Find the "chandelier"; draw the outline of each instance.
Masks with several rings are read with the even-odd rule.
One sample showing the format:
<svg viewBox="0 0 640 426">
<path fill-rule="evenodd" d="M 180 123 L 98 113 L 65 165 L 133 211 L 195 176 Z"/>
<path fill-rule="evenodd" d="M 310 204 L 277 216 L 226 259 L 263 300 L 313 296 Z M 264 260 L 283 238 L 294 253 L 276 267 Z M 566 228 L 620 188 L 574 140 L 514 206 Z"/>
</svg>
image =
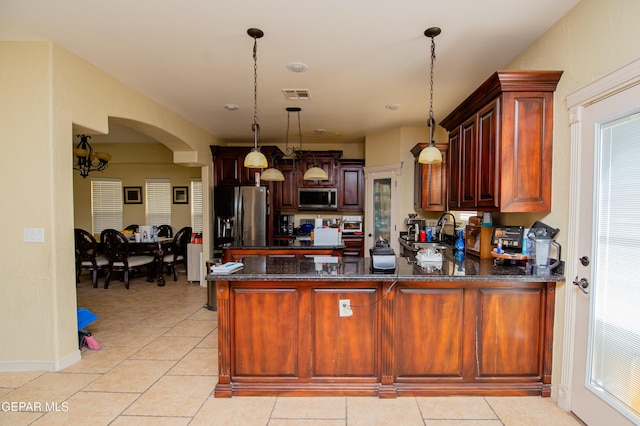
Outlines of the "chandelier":
<svg viewBox="0 0 640 426">
<path fill-rule="evenodd" d="M 104 152 L 95 152 L 87 140 L 91 138 L 91 136 L 82 134 L 80 135 L 75 135 L 80 138 L 80 141 L 74 150 L 74 155 L 76 159 L 74 166 L 74 170 L 78 170 L 83 178 L 85 178 L 93 171 L 102 171 L 107 167 L 108 163 L 111 159 L 111 155 Z"/>
<path fill-rule="evenodd" d="M 285 141 L 285 147 L 284 154 L 280 155 L 274 155 L 272 167 L 264 171 L 261 176 L 261 180 L 270 181 L 284 181 L 284 176 L 281 171 L 277 169 L 277 158 L 292 160 L 292 166 L 291 173 L 295 175 L 296 167 L 296 159 L 300 159 L 306 156 L 312 156 L 312 167 L 307 170 L 302 178 L 305 180 L 327 180 L 328 176 L 326 172 L 317 166 L 315 156 L 309 151 L 302 151 L 302 139 L 300 113 L 301 108 L 297 107 L 287 107 L 287 127 Z M 299 147 L 289 146 L 290 120 L 290 116 L 293 111 L 297 114 L 297 118 L 299 141 Z"/>
<path fill-rule="evenodd" d="M 430 106 L 428 123 L 429 131 L 429 145 L 424 148 L 419 155 L 418 162 L 424 164 L 433 164 L 442 163 L 442 155 L 439 149 L 435 145 L 434 136 L 434 131 L 435 123 L 433 111 L 433 83 L 435 55 L 435 45 L 434 38 L 441 33 L 441 29 L 437 27 L 432 27 L 425 30 L 424 35 L 427 37 L 431 38 L 431 55 L 430 78 Z"/>
<path fill-rule="evenodd" d="M 267 160 L 264 154 L 260 150 L 258 146 L 259 132 L 260 128 L 257 119 L 257 39 L 263 37 L 264 34 L 262 30 L 255 28 L 251 28 L 247 30 L 248 35 L 254 39 L 253 51 L 254 69 L 254 114 L 252 126 L 252 130 L 254 134 L 254 147 L 244 160 L 244 166 L 248 168 L 264 168 L 268 166 Z"/>
</svg>

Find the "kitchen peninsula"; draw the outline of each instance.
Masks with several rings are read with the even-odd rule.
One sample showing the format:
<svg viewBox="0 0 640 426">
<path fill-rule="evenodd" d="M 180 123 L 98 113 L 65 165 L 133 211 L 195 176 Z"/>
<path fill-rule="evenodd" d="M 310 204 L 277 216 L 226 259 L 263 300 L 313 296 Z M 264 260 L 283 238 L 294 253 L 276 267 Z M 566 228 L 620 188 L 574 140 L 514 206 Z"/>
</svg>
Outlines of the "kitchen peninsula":
<svg viewBox="0 0 640 426">
<path fill-rule="evenodd" d="M 400 257 L 394 274 L 374 274 L 370 272 L 370 258 L 323 256 L 309 258 L 249 257 L 243 259 L 244 269 L 229 275 L 208 275 L 206 279 L 216 282 L 218 309 L 219 378 L 215 390 L 216 398 L 243 395 L 365 395 L 387 398 L 413 395 L 550 395 L 555 291 L 556 283 L 566 280 L 562 275 L 538 276 L 527 274 L 525 268 L 516 266 L 494 266 L 492 260 L 468 256 L 460 261 L 447 249 L 443 261 L 421 267 Z"/>
</svg>

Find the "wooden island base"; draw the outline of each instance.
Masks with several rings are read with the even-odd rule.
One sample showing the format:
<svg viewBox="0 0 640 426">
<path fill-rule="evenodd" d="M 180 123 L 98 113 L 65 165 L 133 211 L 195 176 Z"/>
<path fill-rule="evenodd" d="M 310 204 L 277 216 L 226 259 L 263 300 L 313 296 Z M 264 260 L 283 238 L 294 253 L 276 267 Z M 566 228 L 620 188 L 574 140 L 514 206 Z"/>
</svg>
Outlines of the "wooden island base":
<svg viewBox="0 0 640 426">
<path fill-rule="evenodd" d="M 555 288 L 555 281 L 518 280 L 456 279 L 429 281 L 429 277 L 412 277 L 375 275 L 357 276 L 350 281 L 346 273 L 337 280 L 312 276 L 309 280 L 269 276 L 262 280 L 251 274 L 247 276 L 217 277 L 219 358 L 219 378 L 214 397 L 249 395 L 319 396 L 324 395 L 374 396 L 390 398 L 401 396 L 468 395 L 533 395 L 550 396 Z M 352 316 L 340 316 L 341 306 L 348 302 Z"/>
</svg>

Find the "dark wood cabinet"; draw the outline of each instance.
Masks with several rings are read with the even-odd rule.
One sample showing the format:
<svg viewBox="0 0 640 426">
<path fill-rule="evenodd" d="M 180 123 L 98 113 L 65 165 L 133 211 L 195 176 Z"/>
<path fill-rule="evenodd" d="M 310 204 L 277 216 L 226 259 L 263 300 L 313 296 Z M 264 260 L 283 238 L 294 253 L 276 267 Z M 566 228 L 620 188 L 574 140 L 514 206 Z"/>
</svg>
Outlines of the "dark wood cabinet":
<svg viewBox="0 0 640 426">
<path fill-rule="evenodd" d="M 553 334 L 548 322 L 552 320 L 553 287 L 530 283 L 461 285 L 453 284 L 437 288 L 421 285 L 400 286 L 396 297 L 397 329 L 396 361 L 397 383 L 409 385 L 416 382 L 441 384 L 443 380 L 482 387 L 491 383 L 520 381 L 524 385 L 527 381 L 545 383 L 542 394 L 548 396 L 550 389 L 550 365 L 551 348 L 546 338 Z M 424 354 L 425 356 L 406 356 L 406 354 Z"/>
<path fill-rule="evenodd" d="M 392 279 L 356 281 L 279 280 L 232 280 L 220 275 L 216 283 L 218 302 L 219 376 L 215 391 L 215 397 L 230 397 L 234 395 L 377 395 L 384 399 L 402 396 L 469 395 L 535 395 L 550 396 L 555 292 L 555 282 L 419 281 L 398 280 L 389 296 L 384 293 Z M 351 315 L 340 315 L 340 303 L 344 300 L 351 304 Z"/>
<path fill-rule="evenodd" d="M 338 192 L 338 211 L 364 211 L 364 160 L 342 160 L 339 165 Z"/>
<path fill-rule="evenodd" d="M 449 133 L 449 139 L 448 208 L 454 210 L 491 210 L 505 212 L 548 212 L 551 208 L 551 191 L 553 119 L 553 94 L 563 71 L 501 71 L 495 73 L 440 123 Z"/>
<path fill-rule="evenodd" d="M 411 151 L 415 158 L 414 169 L 414 209 L 417 211 L 447 211 L 447 188 L 448 152 L 449 144 L 436 144 L 436 146 L 441 152 L 443 161 L 439 164 L 420 164 L 418 160 L 420 153 L 429 143 L 423 142 L 414 146 Z"/>
<path fill-rule="evenodd" d="M 298 209 L 298 190 L 297 175 L 291 163 L 286 164 L 279 164 L 279 168 L 284 176 L 285 180 L 281 182 L 274 182 L 274 204 L 277 211 L 294 211 Z"/>
<path fill-rule="evenodd" d="M 213 158 L 214 170 L 214 185 L 229 186 L 252 185 L 255 183 L 255 172 L 261 173 L 264 169 L 253 169 L 244 167 L 244 157 L 251 151 L 252 147 L 234 147 L 210 146 Z M 273 155 L 281 151 L 275 146 L 262 146 L 261 150 L 270 162 Z"/>
<path fill-rule="evenodd" d="M 340 158 L 342 155 L 342 151 L 308 151 L 300 161 L 296 163 L 297 170 L 298 184 L 299 187 L 337 187 L 338 183 L 338 179 L 337 172 Z M 327 173 L 328 179 L 326 180 L 313 180 L 309 181 L 303 179 L 304 173 L 314 165 L 322 169 Z"/>
<path fill-rule="evenodd" d="M 343 254 L 345 256 L 354 256 L 363 257 L 365 256 L 364 243 L 364 236 L 344 236 L 343 234 L 342 240 L 344 245 Z"/>
</svg>

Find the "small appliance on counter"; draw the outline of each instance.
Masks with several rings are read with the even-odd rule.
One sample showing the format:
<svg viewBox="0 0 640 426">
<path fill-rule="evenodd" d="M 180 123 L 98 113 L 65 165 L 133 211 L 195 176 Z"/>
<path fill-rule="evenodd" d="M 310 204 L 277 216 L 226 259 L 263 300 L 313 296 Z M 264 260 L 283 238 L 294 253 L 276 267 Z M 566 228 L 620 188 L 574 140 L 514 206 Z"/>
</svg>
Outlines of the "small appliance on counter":
<svg viewBox="0 0 640 426">
<path fill-rule="evenodd" d="M 351 216 L 342 216 L 340 223 L 341 230 L 343 235 L 349 235 L 362 234 L 363 230 L 363 217 L 359 215 L 355 215 Z"/>
<path fill-rule="evenodd" d="M 370 249 L 371 264 L 370 269 L 372 273 L 377 273 L 390 274 L 395 273 L 396 267 L 396 258 L 394 250 L 389 245 L 388 241 L 382 240 L 376 242 L 376 245 Z"/>
<path fill-rule="evenodd" d="M 295 215 L 282 214 L 277 216 L 277 228 L 276 235 L 293 235 L 294 227 Z"/>
<path fill-rule="evenodd" d="M 425 227 L 425 220 L 422 218 L 418 218 L 416 214 L 409 214 L 409 218 L 405 218 L 404 223 L 407 227 L 407 232 L 406 237 L 407 241 L 419 241 L 419 234 L 421 230 Z"/>
</svg>

